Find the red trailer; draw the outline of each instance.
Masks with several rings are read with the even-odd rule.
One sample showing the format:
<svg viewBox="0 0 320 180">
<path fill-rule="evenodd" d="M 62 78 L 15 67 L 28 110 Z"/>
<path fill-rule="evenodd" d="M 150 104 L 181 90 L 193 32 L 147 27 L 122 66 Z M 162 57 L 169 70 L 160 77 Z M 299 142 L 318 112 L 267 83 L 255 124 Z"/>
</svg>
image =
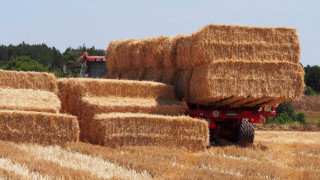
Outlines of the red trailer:
<svg viewBox="0 0 320 180">
<path fill-rule="evenodd" d="M 276 117 L 276 111 L 274 106 L 267 111 L 266 111 L 265 107 L 247 107 L 237 108 L 221 107 L 217 107 L 213 105 L 206 105 L 192 104 L 188 103 L 189 109 L 187 114 L 192 117 L 198 119 L 206 120 L 209 124 L 210 136 L 210 141 L 213 142 L 215 141 L 214 136 L 218 136 L 238 144 L 238 145 L 245 146 L 253 143 L 254 137 L 254 123 L 263 123 L 266 117 Z"/>
</svg>

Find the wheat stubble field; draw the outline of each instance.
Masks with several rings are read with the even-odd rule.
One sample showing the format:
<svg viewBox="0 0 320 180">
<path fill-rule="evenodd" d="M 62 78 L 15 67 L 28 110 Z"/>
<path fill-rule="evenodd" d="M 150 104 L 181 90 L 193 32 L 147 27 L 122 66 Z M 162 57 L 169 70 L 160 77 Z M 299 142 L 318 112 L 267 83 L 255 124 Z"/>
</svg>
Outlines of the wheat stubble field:
<svg viewBox="0 0 320 180">
<path fill-rule="evenodd" d="M 18 144 L 4 141 L 0 141 L 1 150 L 0 153 L 0 176 L 4 179 L 66 179 L 70 178 L 85 179 L 319 179 L 320 175 L 320 132 L 257 131 L 254 144 L 250 147 L 242 148 L 233 145 L 221 146 L 212 146 L 207 149 L 209 150 L 192 153 L 182 149 L 171 149 L 163 147 L 144 146 L 111 148 L 83 143 L 73 143 L 60 146 L 43 146 L 32 144 Z"/>
</svg>

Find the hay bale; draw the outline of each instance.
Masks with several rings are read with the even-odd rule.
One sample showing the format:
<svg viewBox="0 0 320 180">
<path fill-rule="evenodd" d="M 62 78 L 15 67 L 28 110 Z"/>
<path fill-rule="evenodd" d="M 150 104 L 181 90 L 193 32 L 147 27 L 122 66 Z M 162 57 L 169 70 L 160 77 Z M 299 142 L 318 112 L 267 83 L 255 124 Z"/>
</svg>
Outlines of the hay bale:
<svg viewBox="0 0 320 180">
<path fill-rule="evenodd" d="M 106 52 L 106 59 L 109 69 L 119 70 L 140 69 L 153 69 L 172 68 L 184 69 L 199 66 L 205 65 L 212 62 L 224 60 L 263 61 L 280 61 L 298 63 L 300 59 L 300 46 L 298 36 L 295 29 L 289 28 L 274 28 L 260 27 L 238 26 L 214 25 L 207 25 L 198 31 L 190 35 L 182 35 L 174 37 L 166 37 L 162 36 L 157 38 L 139 39 L 134 39 L 115 41 L 111 42 Z M 140 48 L 132 48 L 137 46 Z"/>
<path fill-rule="evenodd" d="M 62 78 L 57 80 L 57 85 L 58 83 L 59 91 L 61 96 L 65 97 L 69 94 L 69 95 L 78 92 L 83 96 L 109 96 L 128 97 L 164 99 L 170 99 L 174 100 L 175 98 L 173 91 L 173 87 L 162 83 L 143 81 L 121 80 L 100 79 L 76 78 Z M 61 102 L 65 98 L 60 98 Z M 68 93 L 71 91 L 72 93 Z"/>
<path fill-rule="evenodd" d="M 7 141 L 37 143 L 48 145 L 56 144 L 60 144 L 68 142 L 77 142 L 79 139 L 79 128 L 76 116 L 63 115 L 61 114 L 46 113 L 36 112 L 16 111 L 6 110 L 0 110 L 0 140 Z"/>
<path fill-rule="evenodd" d="M 58 97 L 55 93 L 46 91 L 35 90 L 29 89 L 6 89 L 0 88 L 0 109 L 15 110 L 32 111 L 43 112 L 47 112 L 58 113 L 60 109 L 61 106 L 60 101 Z"/>
<path fill-rule="evenodd" d="M 108 52 L 105 57 L 108 61 L 107 63 L 109 68 L 118 71 L 127 71 L 132 69 L 147 68 L 160 69 L 166 67 L 173 66 L 172 57 L 171 58 L 172 48 L 172 43 L 175 39 L 172 37 L 167 37 L 161 36 L 157 38 L 139 39 L 134 39 L 114 41 L 110 42 L 107 50 Z"/>
<path fill-rule="evenodd" d="M 209 144 L 209 138 L 208 125 L 206 121 L 198 120 L 185 116 L 166 116 L 145 114 L 133 113 L 111 113 L 107 114 L 100 114 L 95 116 L 93 124 L 98 130 L 96 134 L 97 144 L 115 147 L 116 146 L 141 146 L 150 145 L 159 146 L 182 147 L 192 151 L 204 150 Z"/>
<path fill-rule="evenodd" d="M 56 78 L 54 74 L 35 72 L 10 71 L 0 70 L 0 88 L 24 89 L 28 89 L 41 90 L 46 91 L 57 92 Z"/>
<path fill-rule="evenodd" d="M 302 66 L 298 64 L 282 62 L 250 62 L 228 61 L 212 63 L 209 67 L 204 67 L 194 68 L 193 74 L 190 83 L 190 94 L 193 94 L 188 101 L 205 104 L 211 103 L 230 97 L 239 98 L 243 98 L 241 103 L 237 102 L 237 106 L 241 106 L 258 99 L 267 97 L 273 99 L 273 100 L 290 99 L 294 98 L 302 94 L 304 87 L 304 71 Z"/>
<path fill-rule="evenodd" d="M 90 134 L 94 134 L 96 130 L 91 124 L 93 116 L 98 113 L 119 112 L 137 112 L 163 114 L 183 114 L 187 111 L 187 106 L 181 102 L 176 101 L 174 95 L 172 86 L 160 83 L 141 81 L 117 80 L 95 79 L 84 79 L 64 78 L 62 79 L 58 79 L 59 97 L 61 99 L 62 103 L 63 112 L 70 113 L 77 116 L 79 121 L 81 132 L 81 140 L 92 142 L 95 140 L 90 139 Z"/>
<path fill-rule="evenodd" d="M 120 97 L 111 96 L 107 97 L 82 97 L 81 101 L 83 108 L 87 111 L 92 112 L 95 114 L 114 112 L 128 112 L 137 113 L 141 112 L 142 113 L 157 114 L 176 115 L 183 114 L 187 111 L 188 107 L 184 103 L 180 101 L 166 100 L 157 100 L 153 98 L 140 98 Z"/>
</svg>

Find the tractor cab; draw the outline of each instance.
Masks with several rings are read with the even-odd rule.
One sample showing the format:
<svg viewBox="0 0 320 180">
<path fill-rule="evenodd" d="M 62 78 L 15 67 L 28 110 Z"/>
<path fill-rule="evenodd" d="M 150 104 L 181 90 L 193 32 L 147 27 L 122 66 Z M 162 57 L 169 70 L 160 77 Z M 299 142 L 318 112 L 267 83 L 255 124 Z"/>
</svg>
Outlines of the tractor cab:
<svg viewBox="0 0 320 180">
<path fill-rule="evenodd" d="M 81 64 L 80 75 L 81 78 L 89 77 L 92 78 L 101 78 L 106 75 L 108 71 L 107 68 L 104 56 L 88 56 L 88 52 L 84 52 L 83 56 L 79 57 L 77 62 Z"/>
</svg>

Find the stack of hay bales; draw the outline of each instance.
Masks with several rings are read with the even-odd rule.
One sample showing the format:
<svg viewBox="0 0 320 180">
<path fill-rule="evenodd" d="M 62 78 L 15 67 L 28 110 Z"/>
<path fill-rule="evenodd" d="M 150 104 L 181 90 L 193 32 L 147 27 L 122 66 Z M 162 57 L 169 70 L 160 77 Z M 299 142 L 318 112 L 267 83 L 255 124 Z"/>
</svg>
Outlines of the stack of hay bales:
<svg viewBox="0 0 320 180">
<path fill-rule="evenodd" d="M 46 73 L 8 71 L 0 70 L 0 140 L 5 140 L 17 142 L 25 142 L 47 144 L 59 144 L 67 142 L 75 142 L 79 140 L 79 129 L 78 122 L 76 117 L 59 113 L 61 106 L 61 102 L 56 94 L 57 90 L 56 79 L 54 75 Z"/>
<path fill-rule="evenodd" d="M 154 82 L 96 79 L 92 79 L 62 78 L 57 81 L 59 92 L 59 97 L 62 102 L 62 109 L 66 112 L 70 113 L 78 117 L 81 132 L 80 137 L 82 141 L 87 141 L 91 143 L 110 146 L 135 145 L 149 145 L 184 147 L 190 150 L 197 150 L 204 149 L 208 144 L 208 124 L 204 121 L 195 120 L 186 116 L 180 116 L 187 111 L 187 106 L 182 102 L 175 100 L 172 86 Z"/>
<path fill-rule="evenodd" d="M 251 107 L 258 106 L 274 105 L 280 102 L 295 98 L 302 94 L 304 87 L 304 72 L 303 67 L 299 64 L 300 56 L 300 46 L 298 37 L 295 29 L 289 28 L 275 28 L 219 25 L 208 25 L 200 30 L 190 35 L 184 35 L 173 37 L 166 37 L 162 36 L 157 38 L 143 39 L 136 39 L 113 41 L 110 43 L 105 56 L 109 71 L 106 77 L 111 78 L 138 80 L 150 80 L 167 83 L 174 85 L 176 96 L 185 99 L 190 103 L 207 104 L 214 104 L 218 106 L 229 106 L 234 107 L 247 106 Z"/>
</svg>

